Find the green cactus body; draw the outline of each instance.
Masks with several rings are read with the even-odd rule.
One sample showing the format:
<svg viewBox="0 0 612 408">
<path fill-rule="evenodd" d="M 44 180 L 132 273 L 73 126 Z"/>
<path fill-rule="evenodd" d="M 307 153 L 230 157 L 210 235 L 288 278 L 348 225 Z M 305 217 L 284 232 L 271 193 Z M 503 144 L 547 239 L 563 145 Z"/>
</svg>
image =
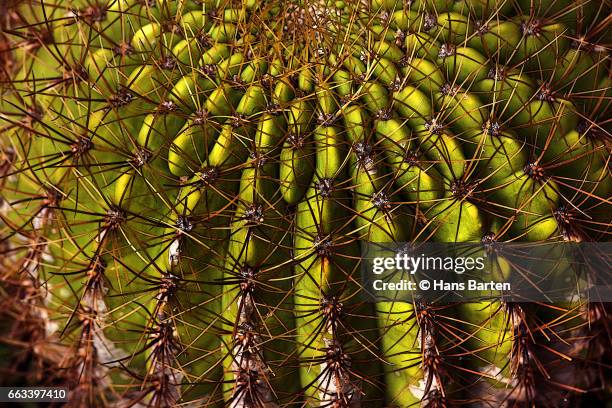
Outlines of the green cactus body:
<svg viewBox="0 0 612 408">
<path fill-rule="evenodd" d="M 501 278 L 517 273 L 514 265 L 494 248 L 504 243 L 554 244 L 608 242 L 610 235 L 610 84 L 608 2 L 555 0 L 376 0 L 372 1 L 184 0 L 30 0 L 0 4 L 0 300 L 0 356 L 0 384 L 68 386 L 68 407 L 331 407 L 552 406 L 566 400 L 568 406 L 595 406 L 606 398 L 607 308 L 575 295 L 553 305 L 484 297 L 449 305 L 401 297 L 372 301 L 362 250 L 369 244 L 400 245 L 403 251 L 421 243 L 480 243 L 497 262 L 492 273 Z M 576 277 L 576 285 L 589 283 L 589 272 L 562 261 L 554 273 Z M 543 291 L 556 289 L 562 282 L 539 282 Z M 17 373 L 26 365 L 35 375 Z"/>
</svg>

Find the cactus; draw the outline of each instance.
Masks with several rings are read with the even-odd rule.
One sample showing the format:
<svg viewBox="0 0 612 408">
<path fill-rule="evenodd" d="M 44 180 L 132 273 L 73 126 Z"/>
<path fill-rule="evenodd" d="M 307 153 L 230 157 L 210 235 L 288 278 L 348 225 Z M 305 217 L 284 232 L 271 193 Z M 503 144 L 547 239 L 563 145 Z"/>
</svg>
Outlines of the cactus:
<svg viewBox="0 0 612 408">
<path fill-rule="evenodd" d="M 611 233 L 610 116 L 609 2 L 592 0 L 411 0 L 336 1 L 326 0 L 29 0 L 7 3 L 6 18 L 0 22 L 0 284 L 0 354 L 18 368 L 0 365 L 0 384 L 63 385 L 70 389 L 68 406 L 392 407 L 591 406 L 610 397 L 604 361 L 610 352 L 607 305 L 582 299 L 561 304 L 521 303 L 487 299 L 450 305 L 421 301 L 366 301 L 360 248 L 367 243 L 480 243 L 607 242 Z M 513 265 L 499 255 L 495 272 L 504 275 Z M 16 376 L 26 366 L 37 375 Z"/>
</svg>

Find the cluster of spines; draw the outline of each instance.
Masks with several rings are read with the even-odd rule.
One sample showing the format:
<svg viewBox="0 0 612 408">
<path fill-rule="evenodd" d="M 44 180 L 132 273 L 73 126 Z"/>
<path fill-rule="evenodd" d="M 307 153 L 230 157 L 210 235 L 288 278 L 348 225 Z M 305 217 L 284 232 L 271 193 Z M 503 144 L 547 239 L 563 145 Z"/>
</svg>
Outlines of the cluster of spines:
<svg viewBox="0 0 612 408">
<path fill-rule="evenodd" d="M 474 216 L 474 205 L 466 201 L 473 198 L 477 204 L 483 203 L 481 197 L 473 197 L 474 183 L 469 181 L 470 169 L 474 169 L 482 159 L 472 159 L 458 148 L 458 138 L 465 138 L 467 142 L 476 145 L 481 142 L 467 133 L 471 130 L 480 130 L 488 116 L 483 111 L 475 95 L 460 88 L 479 89 L 476 79 L 494 81 L 487 95 L 496 95 L 498 84 L 504 80 L 503 71 L 496 68 L 493 74 L 479 74 L 486 71 L 485 66 L 494 56 L 474 57 L 475 53 L 450 44 L 453 40 L 462 40 L 465 36 L 461 28 L 456 32 L 455 16 L 436 16 L 431 11 L 423 14 L 418 8 L 413 8 L 418 23 L 423 15 L 422 25 L 429 32 L 437 26 L 444 27 L 437 33 L 446 41 L 435 54 L 436 63 L 448 70 L 446 74 L 437 72 L 432 62 L 428 61 L 430 48 L 435 46 L 435 37 L 426 41 L 427 50 L 417 46 L 413 50 L 415 54 L 424 53 L 422 58 L 415 58 L 413 54 L 406 58 L 406 51 L 385 41 L 375 44 L 375 52 L 370 52 L 368 43 L 363 51 L 336 61 L 336 65 L 320 61 L 314 64 L 307 60 L 305 69 L 298 66 L 293 68 L 297 73 L 291 92 L 297 93 L 298 99 L 290 103 L 289 113 L 285 113 L 289 128 L 294 127 L 279 153 L 280 159 L 272 157 L 266 160 L 280 160 L 280 189 L 288 204 L 297 206 L 295 217 L 296 235 L 306 234 L 311 242 L 304 249 L 307 255 L 293 255 L 304 266 L 305 274 L 317 284 L 325 284 L 312 268 L 310 254 L 314 253 L 324 272 L 333 267 L 336 246 L 349 246 L 351 222 L 359 225 L 359 220 L 366 220 L 364 229 L 386 229 L 381 226 L 393 219 L 393 215 L 406 210 L 413 204 L 417 203 L 417 209 L 410 208 L 406 217 L 424 217 L 426 225 L 430 227 L 420 234 L 440 240 L 480 239 L 476 234 L 481 228 L 475 225 L 474 234 L 464 232 L 462 211 Z M 111 169 L 125 168 L 120 177 L 126 188 L 115 188 L 114 199 L 101 195 L 106 202 L 106 214 L 94 211 L 90 214 L 102 224 L 96 236 L 96 249 L 93 254 L 88 256 L 93 262 L 103 255 L 109 256 L 121 264 L 122 254 L 106 247 L 110 230 L 118 232 L 131 220 L 137 219 L 149 226 L 171 231 L 164 233 L 163 250 L 153 249 L 151 254 L 146 253 L 150 246 L 143 242 L 138 242 L 146 251 L 138 256 L 145 258 L 147 267 L 131 271 L 138 280 L 142 274 L 174 273 L 164 271 L 164 267 L 173 271 L 180 270 L 178 280 L 189 281 L 196 287 L 203 283 L 225 287 L 234 286 L 236 269 L 221 265 L 215 265 L 209 269 L 223 269 L 220 280 L 210 277 L 197 279 L 193 269 L 203 266 L 188 265 L 198 254 L 186 254 L 185 248 L 190 246 L 212 248 L 200 238 L 224 240 L 207 232 L 200 235 L 214 217 L 223 218 L 219 224 L 210 226 L 211 230 L 231 228 L 231 235 L 239 235 L 238 230 L 246 230 L 246 237 L 250 240 L 254 224 L 263 224 L 268 227 L 268 218 L 264 215 L 267 209 L 279 212 L 273 204 L 279 201 L 278 193 L 260 203 L 253 203 L 244 210 L 243 219 L 234 220 L 244 199 L 236 186 L 238 178 L 244 177 L 249 166 L 254 166 L 256 174 L 265 165 L 260 154 L 248 142 L 254 127 L 262 123 L 261 117 L 267 96 L 264 90 L 263 71 L 272 69 L 273 63 L 247 49 L 240 59 L 231 47 L 224 51 L 233 58 L 236 65 L 226 67 L 227 82 L 215 89 L 211 82 L 217 80 L 219 74 L 214 75 L 214 65 L 223 66 L 224 57 L 213 57 L 213 64 L 204 64 L 197 74 L 203 74 L 204 83 L 190 83 L 189 75 L 165 78 L 171 86 L 171 90 L 165 88 L 163 96 L 157 95 L 161 88 L 147 89 L 147 85 L 143 84 L 144 91 L 131 92 L 121 91 L 113 92 L 107 102 L 110 109 L 103 107 L 101 111 L 108 112 L 135 104 L 133 99 L 151 101 L 154 109 L 144 120 L 145 125 L 138 130 L 146 129 L 134 142 L 135 148 L 122 154 L 130 158 L 123 162 L 97 163 L 89 157 L 89 153 L 99 147 L 96 140 L 103 131 L 95 128 L 92 140 L 82 136 L 64 138 L 59 130 L 52 129 L 56 136 L 51 136 L 59 142 L 67 145 L 68 153 L 61 151 L 50 155 L 42 152 L 43 161 L 32 165 L 27 157 L 23 163 L 32 171 L 49 168 L 94 168 L 93 173 L 111 174 Z M 319 331 L 325 347 L 316 349 L 314 360 L 321 360 L 321 373 L 313 384 L 304 384 L 320 391 L 314 398 L 333 401 L 339 400 L 341 405 L 353 400 L 352 395 L 358 395 L 353 382 L 344 372 L 349 365 L 340 340 L 332 329 L 339 323 L 334 321 L 322 326 Z M 256 327 L 260 324 L 253 311 L 252 298 L 240 289 L 240 294 L 232 301 L 248 309 L 250 313 L 239 312 L 230 323 L 233 328 L 228 349 L 233 361 L 229 367 L 234 375 L 233 400 L 237 404 L 248 404 L 255 400 L 252 395 L 258 395 L 265 400 L 269 399 L 267 391 L 256 390 L 258 384 L 244 383 L 245 378 L 251 379 L 250 373 L 244 371 L 244 364 L 235 360 L 244 360 L 244 350 L 240 348 L 240 341 L 247 339 L 249 352 L 258 356 L 262 349 L 257 333 L 251 337 L 244 329 L 237 333 L 239 327 Z M 380 183 L 385 177 L 377 174 L 366 183 L 372 184 L 372 191 L 365 194 L 367 204 L 358 210 L 352 208 L 351 200 L 360 201 L 363 197 L 360 191 L 361 179 L 354 188 L 356 198 L 349 195 L 348 178 L 339 174 L 346 171 L 346 164 L 340 159 L 343 151 L 348 151 L 352 141 L 354 150 L 358 152 L 356 160 L 358 166 L 363 165 L 371 174 L 369 145 L 384 146 L 384 154 L 390 168 L 393 183 Z M 166 375 L 166 371 L 179 370 L 172 354 L 181 353 L 171 345 L 175 341 L 172 321 L 164 313 L 156 312 L 147 324 L 154 340 L 146 348 L 149 354 L 148 372 L 161 380 L 171 377 L 177 382 L 176 375 Z M 202 95 L 198 87 L 202 85 L 205 96 L 204 110 L 198 109 L 192 121 L 197 126 L 211 122 L 213 135 L 204 134 L 204 140 L 214 145 L 207 158 L 207 164 L 199 169 L 197 146 L 193 146 L 193 135 L 179 139 L 183 132 L 174 140 L 153 140 L 164 133 L 178 134 L 185 119 L 183 109 L 192 110 L 200 107 L 194 99 L 193 85 L 197 91 L 195 95 Z M 521 108 L 528 104 L 527 119 L 519 123 L 519 128 L 539 128 L 546 138 L 553 133 L 546 129 L 547 125 L 556 126 L 573 113 L 567 114 L 555 104 L 553 113 L 541 118 L 534 118 L 533 112 L 538 112 L 542 105 L 558 103 L 558 98 L 543 85 L 532 100 L 531 92 L 525 100 L 513 101 Z M 50 81 L 50 90 L 61 89 L 59 96 L 77 99 L 78 95 L 71 95 L 61 84 L 69 89 L 77 82 L 90 83 L 92 75 L 79 64 L 63 65 L 68 68 L 59 79 Z M 513 219 L 519 217 L 524 208 L 526 213 L 531 212 L 532 208 L 528 202 L 507 201 L 507 195 L 502 195 L 500 208 L 494 208 L 491 212 Z M 212 41 L 224 42 L 232 39 L 228 31 L 236 34 L 245 22 L 242 16 L 237 21 L 212 29 L 205 38 L 198 38 L 198 42 L 210 45 L 210 35 L 219 36 Z M 329 308 L 317 306 L 323 303 L 328 303 L 331 295 L 324 291 L 316 296 L 301 298 L 296 286 L 296 304 L 307 298 L 309 313 L 322 316 L 324 321 L 330 317 L 322 312 Z M 161 33 L 148 37 L 145 30 L 133 36 L 139 40 L 130 46 L 146 53 L 156 53 L 155 42 L 166 35 Z M 359 126 L 348 117 L 349 111 L 363 124 L 368 116 L 374 118 L 378 135 L 361 135 L 367 142 L 360 141 L 354 133 L 359 131 Z M 413 193 L 408 189 L 409 203 L 397 204 L 396 199 L 390 200 L 387 191 L 399 183 L 404 189 L 416 180 L 418 186 Z M 177 68 L 177 62 L 163 55 L 166 49 L 162 45 L 159 66 L 156 62 L 153 74 L 163 73 L 154 80 L 162 79 Z M 158 166 L 164 166 L 167 160 L 169 166 L 175 166 L 174 176 L 188 178 L 190 173 L 196 173 L 191 180 L 180 180 L 181 188 L 177 194 L 168 193 L 165 186 L 176 183 L 176 178 L 160 175 L 166 172 Z M 544 186 L 549 178 L 537 162 L 530 161 L 525 168 L 525 174 L 537 182 L 544 181 Z M 76 111 L 56 109 L 54 113 L 67 120 L 75 135 L 81 135 L 82 125 L 77 123 Z M 103 14 L 87 8 L 86 12 L 74 13 L 74 18 L 89 24 L 103 21 Z M 518 25 L 525 35 L 542 35 L 543 26 L 531 19 Z M 421 329 L 427 341 L 420 344 L 429 359 L 431 355 L 431 343 L 435 330 L 426 327 Z M 327 84 L 314 71 L 329 64 L 332 68 L 335 83 Z M 493 117 L 503 117 L 512 100 L 497 103 L 495 96 L 490 103 L 495 113 Z M 173 218 L 171 222 L 163 221 L 161 210 L 150 202 L 159 200 L 166 206 L 172 207 Z M 526 64 L 528 70 L 535 70 L 540 60 L 548 62 L 550 56 L 540 58 L 536 53 L 528 59 L 532 62 Z M 499 131 L 499 122 L 489 122 L 484 133 L 497 137 Z M 253 356 L 248 363 L 259 367 L 258 374 L 266 371 L 265 361 Z M 176 34 L 181 31 L 162 24 L 147 27 L 152 30 L 161 28 L 161 32 Z M 391 11 L 381 13 L 381 22 L 392 24 L 395 13 Z M 345 85 L 336 78 L 349 77 L 347 83 L 355 83 L 348 93 L 342 93 Z M 315 50 L 317 56 L 329 57 L 328 51 L 334 47 L 320 47 Z M 296 162 L 298 174 L 292 174 L 297 169 L 293 166 L 285 173 L 288 178 L 282 178 L 282 170 L 287 164 Z M 69 174 L 55 183 L 69 187 L 72 182 Z M 177 386 L 173 383 L 170 388 L 161 388 L 165 398 L 174 398 L 171 388 Z M 109 68 L 90 66 L 94 73 L 113 72 Z M 407 87 L 403 80 L 398 80 L 400 73 L 407 75 L 408 83 L 416 85 L 413 89 Z M 585 195 L 595 199 L 595 206 L 601 206 L 600 200 L 591 189 Z M 212 207 L 196 210 L 208 197 L 212 200 Z M 340 267 L 339 274 L 343 279 L 352 276 L 352 272 Z M 268 249 L 272 250 L 287 244 L 268 241 Z M 545 40 L 549 42 L 561 41 L 561 35 L 555 34 L 553 28 L 553 35 Z M 217 256 L 224 256 L 227 250 L 215 247 L 212 252 Z M 415 103 L 407 102 L 411 97 L 420 96 L 418 88 L 425 97 Z M 526 189 L 529 198 L 541 188 L 537 186 Z M 243 166 L 250 149 L 255 155 L 247 166 Z M 158 298 L 153 302 L 152 310 L 157 310 L 164 301 Z M 348 213 L 345 219 L 329 221 L 343 211 Z M 260 230 L 256 230 L 255 239 L 269 238 Z M 392 94 L 395 102 L 401 94 L 406 99 L 390 106 Z M 357 41 L 344 46 L 349 49 L 358 49 L 359 45 Z M 440 174 L 432 176 L 420 167 L 428 169 L 438 168 L 435 172 Z M 26 114 L 27 118 L 42 121 L 38 114 Z M 191 65 L 191 48 L 183 61 L 190 61 L 185 65 Z M 403 37 L 396 30 L 393 34 L 393 41 Z M 447 200 L 444 195 L 445 188 L 451 192 L 451 199 Z M 475 69 L 463 68 L 471 62 L 476 62 Z M 127 239 L 129 247 L 133 247 L 135 236 Z M 99 285 L 92 289 L 85 285 L 85 294 L 94 289 L 101 290 Z M 406 229 L 412 222 L 401 221 L 400 225 Z M 406 122 L 412 127 L 416 135 L 406 130 Z M 219 189 L 217 181 L 226 181 L 227 185 Z M 521 147 L 513 152 L 512 157 L 521 155 Z M 535 140 L 542 138 L 542 133 L 531 135 Z M 279 104 L 281 111 L 287 104 L 286 99 Z M 390 231 L 382 233 L 398 241 Z M 125 43 L 117 44 L 123 50 L 129 49 Z M 425 162 L 417 158 L 423 154 L 429 159 Z M 234 228 L 234 224 L 244 221 L 246 225 Z M 182 312 L 169 312 L 176 315 L 180 322 Z M 520 47 L 516 45 L 508 48 L 512 53 Z M 342 117 L 345 130 L 337 126 Z M 329 33 L 314 38 L 332 38 Z M 259 175 L 252 177 L 254 185 L 258 183 Z M 582 192 L 584 187 L 572 187 L 578 193 Z M 228 121 L 222 124 L 220 118 L 230 116 Z M 459 133 L 455 136 L 449 131 L 448 126 Z M 377 33 L 387 37 L 386 30 L 383 25 L 383 31 Z M 103 148 L 117 147 L 107 141 L 102 141 L 109 144 Z M 114 176 L 103 182 L 111 184 L 114 180 Z M 102 123 L 106 120 L 106 126 L 114 121 L 103 118 Z M 488 187 L 493 192 L 499 188 L 493 185 Z M 128 110 L 130 115 L 138 115 L 137 111 Z M 71 205 L 67 206 L 58 210 L 69 211 Z M 224 18 L 228 14 L 230 19 L 234 19 L 232 13 L 224 13 Z M 563 218 L 558 210 L 555 220 Z M 122 123 L 118 131 L 127 131 Z M 204 186 L 206 191 L 203 200 L 201 190 Z M 338 320 L 341 316 L 333 313 L 333 319 Z M 330 16 L 326 16 L 323 23 L 329 23 Z M 44 97 L 47 90 L 37 90 Z M 405 27 L 398 30 L 408 33 L 409 29 Z M 37 131 L 40 136 L 45 137 L 44 131 Z M 604 167 L 603 178 L 609 176 Z M 146 185 L 134 186 L 143 180 Z M 464 57 L 463 63 L 458 62 L 459 56 Z M 401 161 L 393 159 L 396 152 Z M 435 225 L 441 220 L 447 225 Z M 278 148 L 284 140 L 279 137 Z M 370 209 L 375 209 L 374 214 L 369 216 Z M 420 165 L 416 169 L 412 168 L 416 162 Z M 399 114 L 400 119 L 393 115 L 393 111 Z M 242 271 L 250 265 L 241 265 Z M 119 122 L 123 120 L 121 115 L 117 115 Z M 104 184 L 99 184 L 93 188 L 101 188 Z M 529 82 L 525 77 L 518 81 Z M 145 114 L 148 108 L 140 107 Z M 486 31 L 481 26 L 478 33 Z M 212 156 L 216 147 L 218 155 Z M 408 172 L 410 176 L 399 179 Z M 177 204 L 172 204 L 175 194 Z M 228 250 L 229 257 L 236 256 Z M 242 61 L 249 61 L 245 68 Z M 424 193 L 431 193 L 423 200 Z M 571 122 L 566 130 L 572 130 Z M 361 235 L 358 227 L 355 235 Z M 348 258 L 355 255 L 339 255 Z M 595 67 L 605 64 L 596 62 Z M 302 155 L 295 158 L 296 151 Z M 242 248 L 247 251 L 249 243 Z M 422 100 L 431 105 L 422 105 Z M 433 115 L 438 110 L 442 115 Z M 520 183 L 529 183 L 523 178 Z M 565 236 L 574 236 L 566 231 Z M 310 126 L 313 130 L 302 130 Z M 503 208 L 511 210 L 509 215 Z M 245 388 L 245 384 L 256 388 Z M 458 25 L 465 23 L 461 18 Z M 263 69 L 261 63 L 269 66 Z M 457 100 L 467 101 L 465 105 Z M 229 273 L 230 279 L 223 278 Z M 291 161 L 283 159 L 291 156 Z M 602 180 L 594 180 L 598 185 Z M 569 205 L 576 200 L 568 200 Z M 189 309 L 179 305 L 179 309 Z M 161 336 L 162 326 L 165 335 Z M 301 64 L 298 57 L 296 65 Z M 527 234 L 520 231 L 519 236 Z M 559 56 L 553 55 L 553 61 Z M 347 68 L 336 70 L 340 66 Z M 209 162 L 217 160 L 214 165 Z"/>
</svg>

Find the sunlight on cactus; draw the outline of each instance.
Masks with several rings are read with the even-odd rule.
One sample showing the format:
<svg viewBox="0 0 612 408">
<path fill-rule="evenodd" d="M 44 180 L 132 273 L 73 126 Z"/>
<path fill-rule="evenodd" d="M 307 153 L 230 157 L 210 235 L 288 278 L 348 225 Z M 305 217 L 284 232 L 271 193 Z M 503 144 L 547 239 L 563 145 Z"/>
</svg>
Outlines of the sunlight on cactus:
<svg viewBox="0 0 612 408">
<path fill-rule="evenodd" d="M 610 0 L 26 0 L 0 4 L 0 386 L 61 386 L 70 389 L 68 407 L 566 407 L 601 407 L 610 399 L 609 368 L 611 340 L 608 304 L 577 297 L 562 303 L 513 302 L 497 299 L 448 304 L 422 301 L 368 301 L 364 295 L 361 247 L 368 243 L 609 242 L 612 230 Z"/>
</svg>

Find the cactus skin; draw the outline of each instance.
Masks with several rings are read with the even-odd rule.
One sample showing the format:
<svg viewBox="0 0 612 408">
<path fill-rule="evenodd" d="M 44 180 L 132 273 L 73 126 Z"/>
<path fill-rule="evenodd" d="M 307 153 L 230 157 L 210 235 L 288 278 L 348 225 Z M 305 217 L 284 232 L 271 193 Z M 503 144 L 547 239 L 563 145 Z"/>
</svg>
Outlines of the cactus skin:
<svg viewBox="0 0 612 408">
<path fill-rule="evenodd" d="M 592 390 L 607 388 L 605 375 L 595 375 L 609 353 L 606 342 L 607 306 L 582 300 L 553 306 L 487 300 L 453 305 L 364 300 L 359 246 L 367 243 L 438 242 L 604 242 L 610 240 L 610 60 L 606 53 L 608 2 L 511 0 L 240 1 L 200 0 L 28 0 L 8 7 L 0 36 L 0 303 L 0 327 L 10 334 L 0 336 L 0 355 L 16 362 L 24 352 L 39 370 L 31 385 L 64 383 L 72 391 L 68 406 L 184 406 L 231 407 L 330 406 L 334 407 L 553 406 L 563 398 L 575 406 L 589 406 L 584 398 L 607 398 Z M 500 256 L 495 274 L 506 274 L 511 266 Z M 0 377 L 10 377 L 11 367 L 0 364 Z"/>
</svg>

